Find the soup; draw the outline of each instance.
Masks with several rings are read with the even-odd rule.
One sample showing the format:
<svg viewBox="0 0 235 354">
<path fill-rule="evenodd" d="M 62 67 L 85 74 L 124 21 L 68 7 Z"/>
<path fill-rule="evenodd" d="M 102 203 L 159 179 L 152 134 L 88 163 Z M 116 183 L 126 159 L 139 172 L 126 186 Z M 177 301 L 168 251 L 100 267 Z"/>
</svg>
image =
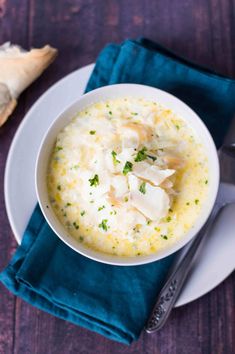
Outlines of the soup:
<svg viewBox="0 0 235 354">
<path fill-rule="evenodd" d="M 125 97 L 93 104 L 77 114 L 65 128 L 58 134 L 48 169 L 48 190 L 53 210 L 70 235 L 88 247 L 100 252 L 121 256 L 138 256 L 156 253 L 170 246 L 185 235 L 193 226 L 199 216 L 208 191 L 208 163 L 206 154 L 199 137 L 186 121 L 158 103 L 140 98 Z"/>
</svg>

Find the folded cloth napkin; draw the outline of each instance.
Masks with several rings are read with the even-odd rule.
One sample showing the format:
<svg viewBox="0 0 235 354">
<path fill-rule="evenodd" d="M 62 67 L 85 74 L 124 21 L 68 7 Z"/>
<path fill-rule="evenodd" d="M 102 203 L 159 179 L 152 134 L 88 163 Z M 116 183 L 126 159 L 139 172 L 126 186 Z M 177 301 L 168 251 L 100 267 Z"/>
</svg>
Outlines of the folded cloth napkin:
<svg viewBox="0 0 235 354">
<path fill-rule="evenodd" d="M 54 315 L 95 331 L 109 338 L 128 344 L 138 338 L 163 284 L 170 266 L 174 260 L 174 255 L 160 261 L 145 265 L 124 267 L 107 265 L 90 260 L 75 252 L 63 243 L 53 232 L 47 224 L 41 213 L 39 206 L 36 206 L 23 237 L 22 243 L 8 266 L 0 275 L 0 279 L 10 291 L 37 307 Z M 235 81 L 215 74 L 209 71 L 198 67 L 180 58 L 154 43 L 145 39 L 140 39 L 135 41 L 129 40 L 120 45 L 108 45 L 100 54 L 88 84 L 87 91 L 106 85 L 123 82 L 139 83 L 154 86 L 170 92 L 184 101 L 195 110 L 208 126 L 218 147 L 220 145 L 235 109 Z"/>
</svg>

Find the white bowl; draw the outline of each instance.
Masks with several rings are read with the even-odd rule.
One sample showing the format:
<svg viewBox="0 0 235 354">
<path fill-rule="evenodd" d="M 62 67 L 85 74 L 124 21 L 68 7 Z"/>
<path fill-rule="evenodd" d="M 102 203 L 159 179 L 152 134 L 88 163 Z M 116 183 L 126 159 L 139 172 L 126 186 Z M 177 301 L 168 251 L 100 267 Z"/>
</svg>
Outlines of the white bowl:
<svg viewBox="0 0 235 354">
<path fill-rule="evenodd" d="M 42 211 L 48 223 L 61 240 L 74 250 L 87 257 L 104 263 L 123 266 L 138 265 L 156 261 L 169 255 L 177 251 L 189 242 L 203 226 L 209 216 L 214 205 L 218 189 L 219 181 L 219 166 L 216 148 L 212 138 L 208 130 L 197 114 L 193 111 L 184 103 L 177 98 L 166 92 L 152 87 L 134 84 L 119 84 L 100 88 L 84 95 L 77 100 L 56 118 L 46 133 L 39 149 L 36 166 L 36 187 L 37 197 Z M 168 248 L 157 253 L 146 256 L 128 257 L 123 257 L 105 254 L 88 248 L 71 237 L 68 232 L 60 222 L 54 212 L 50 204 L 47 188 L 46 176 L 50 155 L 58 134 L 71 120 L 75 114 L 96 102 L 124 96 L 141 97 L 145 99 L 155 101 L 172 110 L 190 125 L 200 137 L 201 141 L 205 148 L 209 163 L 209 175 L 208 196 L 203 206 L 200 214 L 194 226 L 178 241 Z"/>
</svg>

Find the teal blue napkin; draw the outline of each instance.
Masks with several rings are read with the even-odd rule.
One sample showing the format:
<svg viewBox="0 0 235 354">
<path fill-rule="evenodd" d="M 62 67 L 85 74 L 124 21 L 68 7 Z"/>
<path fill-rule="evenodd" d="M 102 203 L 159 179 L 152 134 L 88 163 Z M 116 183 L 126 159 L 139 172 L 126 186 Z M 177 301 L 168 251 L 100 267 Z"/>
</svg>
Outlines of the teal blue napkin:
<svg viewBox="0 0 235 354">
<path fill-rule="evenodd" d="M 36 206 L 23 237 L 22 243 L 8 266 L 0 275 L 0 279 L 10 291 L 37 307 L 54 315 L 97 332 L 109 338 L 128 344 L 138 338 L 162 286 L 175 256 L 171 256 L 160 261 L 141 266 L 127 267 L 112 266 L 99 263 L 88 259 L 76 253 L 59 240 L 47 224 L 38 206 Z M 88 84 L 86 92 L 101 86 L 123 82 L 141 83 L 161 88 L 172 93 L 183 100 L 197 112 L 208 126 L 218 147 L 220 145 L 235 109 L 235 81 L 216 75 L 209 71 L 198 67 L 180 58 L 154 43 L 144 39 L 134 41 L 128 40 L 120 45 L 108 45 L 100 54 Z"/>
</svg>

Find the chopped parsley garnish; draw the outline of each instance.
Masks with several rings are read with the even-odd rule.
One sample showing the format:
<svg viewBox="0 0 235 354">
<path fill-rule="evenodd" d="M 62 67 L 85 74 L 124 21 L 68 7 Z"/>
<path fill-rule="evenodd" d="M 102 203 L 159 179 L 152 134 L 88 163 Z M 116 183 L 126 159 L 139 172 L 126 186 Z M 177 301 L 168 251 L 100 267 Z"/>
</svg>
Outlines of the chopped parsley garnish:
<svg viewBox="0 0 235 354">
<path fill-rule="evenodd" d="M 146 156 L 154 161 L 158 160 L 157 159 L 157 157 L 146 154 L 148 155 Z"/>
<path fill-rule="evenodd" d="M 73 225 L 76 230 L 79 229 L 79 225 L 75 222 L 73 222 Z"/>
<path fill-rule="evenodd" d="M 124 200 L 126 202 L 128 202 L 128 197 L 125 197 Z"/>
<path fill-rule="evenodd" d="M 66 202 L 66 207 L 68 207 L 72 205 L 72 204 L 68 202 L 67 204 Z"/>
<path fill-rule="evenodd" d="M 109 115 L 112 115 L 112 111 L 109 111 Z"/>
<path fill-rule="evenodd" d="M 167 235 L 160 234 L 162 235 L 160 235 L 163 239 L 167 240 L 168 239 Z"/>
<path fill-rule="evenodd" d="M 199 199 L 195 199 L 195 201 L 194 201 L 197 206 L 199 203 Z"/>
<path fill-rule="evenodd" d="M 147 223 L 147 225 L 150 225 L 152 221 L 150 220 L 148 220 Z"/>
<path fill-rule="evenodd" d="M 82 216 L 86 215 L 85 214 L 85 210 L 84 210 L 79 214 Z"/>
<path fill-rule="evenodd" d="M 141 184 L 139 188 L 139 190 L 142 194 L 146 194 L 146 182 L 144 182 L 142 183 Z"/>
<path fill-rule="evenodd" d="M 139 114 L 136 112 L 131 112 L 131 114 L 135 116 Z"/>
<path fill-rule="evenodd" d="M 101 223 L 97 226 L 99 226 L 99 228 L 101 228 L 105 231 L 109 230 L 108 229 L 107 222 L 109 221 L 107 219 L 103 219 Z"/>
<path fill-rule="evenodd" d="M 190 202 L 186 202 L 186 205 L 189 206 L 190 204 Z"/>
<path fill-rule="evenodd" d="M 171 212 L 172 214 L 173 211 L 170 207 L 169 212 Z"/>
<path fill-rule="evenodd" d="M 111 153 L 113 158 L 113 162 L 115 166 L 116 165 L 121 162 L 116 158 L 117 154 L 115 151 L 112 151 Z"/>
<path fill-rule="evenodd" d="M 180 128 L 180 127 L 177 123 L 175 126 L 178 131 Z"/>
<path fill-rule="evenodd" d="M 105 207 L 105 205 L 104 205 L 100 207 L 99 206 L 98 211 L 99 211 L 103 210 Z"/>
<path fill-rule="evenodd" d="M 85 239 L 84 238 L 83 236 L 80 236 L 79 239 L 81 242 Z"/>
<path fill-rule="evenodd" d="M 169 215 L 166 219 L 167 222 L 170 222 L 171 221 L 171 217 Z"/>
<path fill-rule="evenodd" d="M 205 180 L 205 184 L 208 184 L 208 180 Z"/>
<path fill-rule="evenodd" d="M 93 178 L 89 179 L 90 185 L 91 186 L 95 186 L 96 187 L 99 183 L 99 178 L 97 174 L 95 174 Z"/>
<path fill-rule="evenodd" d="M 134 161 L 137 162 L 139 162 L 145 160 L 147 158 L 147 154 L 146 153 L 147 149 L 148 148 L 144 147 L 139 151 L 138 152 L 136 156 Z"/>
<path fill-rule="evenodd" d="M 63 150 L 63 147 L 59 146 L 56 146 L 55 148 L 55 152 L 59 152 L 57 151 Z"/>
<path fill-rule="evenodd" d="M 96 131 L 95 130 L 91 130 L 89 133 L 91 134 L 89 135 L 95 135 L 96 133 Z"/>
<path fill-rule="evenodd" d="M 110 215 L 116 215 L 117 214 L 116 210 L 114 210 L 110 212 Z"/>
<path fill-rule="evenodd" d="M 61 185 L 58 185 L 57 188 L 57 190 L 61 191 Z"/>
<path fill-rule="evenodd" d="M 79 167 L 79 165 L 77 164 L 71 167 L 73 169 L 78 169 Z"/>
<path fill-rule="evenodd" d="M 127 160 L 123 169 L 123 174 L 126 175 L 127 175 L 128 172 L 132 171 L 133 164 L 130 162 L 128 161 Z"/>
</svg>

